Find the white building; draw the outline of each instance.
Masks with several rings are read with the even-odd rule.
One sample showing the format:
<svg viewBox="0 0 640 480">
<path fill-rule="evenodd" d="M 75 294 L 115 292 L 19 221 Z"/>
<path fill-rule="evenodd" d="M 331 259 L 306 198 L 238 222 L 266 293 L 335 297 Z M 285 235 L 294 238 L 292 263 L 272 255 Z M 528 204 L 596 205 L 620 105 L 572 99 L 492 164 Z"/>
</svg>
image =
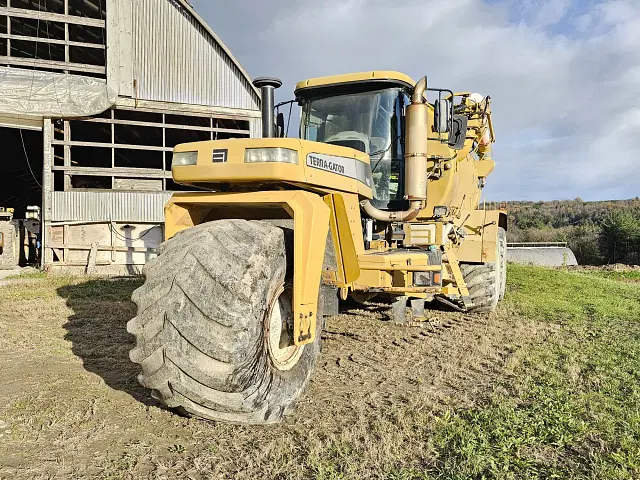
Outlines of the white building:
<svg viewBox="0 0 640 480">
<path fill-rule="evenodd" d="M 260 135 L 260 95 L 239 63 L 185 0 L 0 0 L 0 143 L 0 207 L 15 207 L 18 219 L 28 204 L 42 206 L 44 267 L 52 270 L 68 268 L 137 273 L 162 239 L 163 206 L 172 191 L 181 188 L 170 180 L 171 149 L 177 144 L 191 141 Z"/>
</svg>

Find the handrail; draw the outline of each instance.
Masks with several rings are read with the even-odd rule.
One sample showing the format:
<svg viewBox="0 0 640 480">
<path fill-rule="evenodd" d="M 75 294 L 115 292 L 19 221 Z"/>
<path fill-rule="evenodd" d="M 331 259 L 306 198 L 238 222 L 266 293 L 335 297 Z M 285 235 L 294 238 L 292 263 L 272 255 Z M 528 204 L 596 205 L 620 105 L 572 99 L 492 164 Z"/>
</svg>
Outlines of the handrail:
<svg viewBox="0 0 640 480">
<path fill-rule="evenodd" d="M 507 243 L 507 248 L 544 248 L 565 247 L 569 246 L 567 242 L 519 242 L 517 243 Z"/>
</svg>

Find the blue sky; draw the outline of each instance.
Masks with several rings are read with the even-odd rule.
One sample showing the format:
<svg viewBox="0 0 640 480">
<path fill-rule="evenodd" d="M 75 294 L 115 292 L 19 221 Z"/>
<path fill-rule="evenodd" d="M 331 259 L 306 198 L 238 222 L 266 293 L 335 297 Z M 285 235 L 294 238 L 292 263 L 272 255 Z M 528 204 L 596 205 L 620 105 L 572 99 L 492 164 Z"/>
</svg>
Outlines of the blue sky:
<svg viewBox="0 0 640 480">
<path fill-rule="evenodd" d="M 194 6 L 253 77 L 266 75 L 282 77 L 284 84 L 277 94 L 280 100 L 291 98 L 294 83 L 305 78 L 356 71 L 394 69 L 417 78 L 427 73 L 433 86 L 492 95 L 497 141 L 493 152 L 498 167 L 487 181 L 486 200 L 545 200 L 581 197 L 590 200 L 640 197 L 640 160 L 637 153 L 640 142 L 640 0 L 359 0 L 285 0 L 266 2 L 258 0 L 191 0 Z"/>
</svg>

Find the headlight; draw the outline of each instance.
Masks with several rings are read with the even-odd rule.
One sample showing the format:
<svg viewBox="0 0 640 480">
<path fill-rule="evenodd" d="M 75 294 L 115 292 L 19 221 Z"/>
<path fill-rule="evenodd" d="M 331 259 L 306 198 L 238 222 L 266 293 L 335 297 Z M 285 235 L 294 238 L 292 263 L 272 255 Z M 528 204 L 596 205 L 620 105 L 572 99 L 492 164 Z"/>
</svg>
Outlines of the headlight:
<svg viewBox="0 0 640 480">
<path fill-rule="evenodd" d="M 449 210 L 447 206 L 435 206 L 434 209 L 434 217 L 444 217 L 448 216 L 449 212 Z"/>
<path fill-rule="evenodd" d="M 196 165 L 198 158 L 198 151 L 189 151 L 187 152 L 174 152 L 172 159 L 172 167 L 179 166 Z"/>
<path fill-rule="evenodd" d="M 298 164 L 298 155 L 297 151 L 285 148 L 275 148 L 254 148 L 245 150 L 245 163 L 252 163 L 273 162 L 294 164 Z"/>
<path fill-rule="evenodd" d="M 438 286 L 442 286 L 442 275 L 440 271 L 431 271 L 429 272 L 414 272 L 414 286 L 421 287 L 425 287 L 432 286 L 436 287 Z"/>
</svg>

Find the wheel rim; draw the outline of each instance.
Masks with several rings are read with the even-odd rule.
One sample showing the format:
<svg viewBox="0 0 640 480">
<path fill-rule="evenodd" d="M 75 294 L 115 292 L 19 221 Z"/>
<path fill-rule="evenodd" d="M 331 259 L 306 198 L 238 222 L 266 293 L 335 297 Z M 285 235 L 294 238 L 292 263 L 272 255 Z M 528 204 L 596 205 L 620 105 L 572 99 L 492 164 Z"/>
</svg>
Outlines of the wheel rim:
<svg viewBox="0 0 640 480">
<path fill-rule="evenodd" d="M 291 296 L 283 285 L 276 293 L 270 303 L 266 316 L 266 335 L 269 355 L 274 366 L 279 370 L 289 370 L 296 365 L 302 354 L 304 346 L 296 346 L 293 342 L 292 329 L 293 331 L 293 313 Z"/>
</svg>

